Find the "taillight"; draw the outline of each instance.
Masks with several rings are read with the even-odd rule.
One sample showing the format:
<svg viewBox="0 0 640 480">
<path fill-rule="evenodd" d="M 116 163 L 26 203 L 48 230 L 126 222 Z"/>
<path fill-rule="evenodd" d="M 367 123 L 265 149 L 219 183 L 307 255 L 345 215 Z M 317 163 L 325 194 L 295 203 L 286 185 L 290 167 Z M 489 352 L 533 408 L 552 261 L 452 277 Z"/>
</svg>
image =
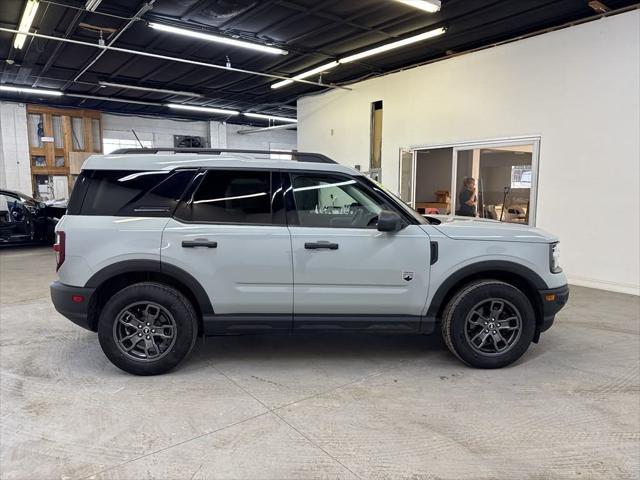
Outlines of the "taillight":
<svg viewBox="0 0 640 480">
<path fill-rule="evenodd" d="M 56 243 L 54 244 L 53 249 L 56 253 L 56 270 L 57 272 L 64 262 L 65 258 L 66 236 L 64 231 L 57 231 L 56 234 Z"/>
</svg>

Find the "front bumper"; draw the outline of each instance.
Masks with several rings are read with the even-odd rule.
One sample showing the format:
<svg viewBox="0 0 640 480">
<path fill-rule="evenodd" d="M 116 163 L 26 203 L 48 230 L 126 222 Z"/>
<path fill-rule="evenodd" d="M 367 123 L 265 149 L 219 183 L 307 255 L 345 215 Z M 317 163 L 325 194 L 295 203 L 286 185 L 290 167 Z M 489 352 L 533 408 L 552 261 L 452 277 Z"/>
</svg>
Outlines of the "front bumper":
<svg viewBox="0 0 640 480">
<path fill-rule="evenodd" d="M 68 286 L 63 284 L 58 281 L 55 281 L 50 284 L 51 299 L 56 310 L 74 323 L 90 331 L 96 331 L 89 319 L 89 309 L 90 301 L 95 289 L 91 288 Z"/>
<path fill-rule="evenodd" d="M 555 316 L 566 304 L 568 302 L 570 290 L 568 285 L 563 285 L 565 286 L 547 290 L 539 290 L 542 308 L 542 321 L 538 331 L 542 332 L 548 330 L 553 324 Z"/>
</svg>

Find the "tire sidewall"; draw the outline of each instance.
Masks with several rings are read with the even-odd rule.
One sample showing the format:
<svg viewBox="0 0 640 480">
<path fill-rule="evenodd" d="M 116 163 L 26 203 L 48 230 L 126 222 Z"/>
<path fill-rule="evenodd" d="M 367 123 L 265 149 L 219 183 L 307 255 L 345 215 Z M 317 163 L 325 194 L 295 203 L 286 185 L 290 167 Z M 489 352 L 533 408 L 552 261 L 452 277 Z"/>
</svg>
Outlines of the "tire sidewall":
<svg viewBox="0 0 640 480">
<path fill-rule="evenodd" d="M 513 286 L 502 282 L 494 281 L 487 281 L 467 287 L 455 301 L 453 308 L 449 313 L 451 317 L 449 321 L 449 340 L 456 353 L 462 360 L 470 365 L 481 368 L 499 368 L 511 364 L 521 357 L 529 347 L 535 332 L 535 313 L 528 298 L 519 290 Z M 516 344 L 508 351 L 503 354 L 494 356 L 486 356 L 479 353 L 470 346 L 465 334 L 466 319 L 471 309 L 483 300 L 491 297 L 505 300 L 511 303 L 519 312 L 522 322 L 522 330 Z"/>
<path fill-rule="evenodd" d="M 170 370 L 180 363 L 189 353 L 194 346 L 197 333 L 197 323 L 193 309 L 186 299 L 176 290 L 165 285 L 150 283 L 138 283 L 125 288 L 109 299 L 101 312 L 98 325 L 98 335 L 100 344 L 105 354 L 114 365 L 127 372 L 138 375 L 152 375 L 164 373 Z M 177 338 L 169 353 L 156 361 L 147 362 L 137 361 L 123 353 L 118 347 L 113 336 L 113 327 L 119 313 L 125 308 L 133 303 L 145 301 L 154 302 L 166 308 L 173 316 L 176 323 Z"/>
</svg>

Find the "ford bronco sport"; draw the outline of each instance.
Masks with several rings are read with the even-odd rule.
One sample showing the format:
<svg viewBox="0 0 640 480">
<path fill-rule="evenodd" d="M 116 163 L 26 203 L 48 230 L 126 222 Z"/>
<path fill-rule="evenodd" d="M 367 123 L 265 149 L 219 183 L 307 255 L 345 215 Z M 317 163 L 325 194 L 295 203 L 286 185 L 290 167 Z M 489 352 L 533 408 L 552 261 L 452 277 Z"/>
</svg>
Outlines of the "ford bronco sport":
<svg viewBox="0 0 640 480">
<path fill-rule="evenodd" d="M 568 298 L 567 280 L 558 263 L 558 239 L 539 229 L 487 221 L 425 218 L 361 173 L 318 154 L 294 152 L 291 160 L 271 159 L 268 152 L 227 150 L 135 149 L 88 157 L 76 181 L 66 213 L 56 227 L 58 281 L 51 283 L 51 296 L 56 309 L 76 324 L 97 333 L 103 352 L 117 367 L 134 374 L 147 375 L 167 372 L 190 353 L 199 335 L 336 330 L 431 333 L 440 330 L 449 349 L 464 363 L 479 368 L 499 368 L 513 363 L 548 329 Z"/>
</svg>

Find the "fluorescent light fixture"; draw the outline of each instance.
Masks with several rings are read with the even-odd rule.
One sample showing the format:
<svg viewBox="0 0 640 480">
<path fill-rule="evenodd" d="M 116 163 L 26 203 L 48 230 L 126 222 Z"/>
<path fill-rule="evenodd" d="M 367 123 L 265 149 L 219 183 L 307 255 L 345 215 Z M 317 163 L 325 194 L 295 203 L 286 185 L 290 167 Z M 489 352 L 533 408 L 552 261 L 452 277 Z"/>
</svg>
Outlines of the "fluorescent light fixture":
<svg viewBox="0 0 640 480">
<path fill-rule="evenodd" d="M 39 4 L 39 0 L 28 0 L 25 7 L 20 23 L 18 30 L 24 32 L 29 32 L 37 11 Z M 26 40 L 26 35 L 18 33 L 15 38 L 14 43 L 14 48 L 18 49 L 22 49 Z"/>
<path fill-rule="evenodd" d="M 395 0 L 401 3 L 430 13 L 434 13 L 439 11 L 441 7 L 441 0 Z"/>
<path fill-rule="evenodd" d="M 339 62 L 333 61 L 315 68 L 292 77 L 294 79 L 304 79 L 309 77 L 326 71 L 337 66 Z M 294 83 L 293 80 L 285 80 L 278 82 L 271 85 L 271 89 L 275 89 Z"/>
<path fill-rule="evenodd" d="M 85 9 L 89 11 L 95 12 L 102 0 L 87 0 L 86 2 Z"/>
<path fill-rule="evenodd" d="M 33 94 L 55 96 L 61 96 L 64 94 L 59 91 L 42 89 L 34 88 L 23 87 L 19 87 L 4 85 L 0 85 L 0 91 L 7 91 L 20 93 Z"/>
<path fill-rule="evenodd" d="M 193 111 L 205 113 L 209 113 L 229 115 L 237 115 L 241 112 L 238 111 L 230 110 L 208 107 L 204 107 L 188 105 L 174 104 L 166 104 L 166 106 L 173 109 Z"/>
<path fill-rule="evenodd" d="M 445 33 L 446 29 L 444 28 L 438 28 L 405 39 L 390 43 L 346 57 L 339 59 L 340 64 L 352 62 L 358 60 L 392 50 L 432 38 Z"/>
<path fill-rule="evenodd" d="M 202 97 L 203 95 L 194 92 L 178 91 L 138 86 L 131 85 L 127 85 L 116 83 L 101 81 L 100 80 L 99 85 L 106 87 L 110 87 L 143 91 L 162 93 L 191 97 Z"/>
<path fill-rule="evenodd" d="M 297 119 L 270 115 L 255 113 L 246 113 L 246 112 L 242 115 L 254 118 L 269 120 L 279 121 L 293 123 L 297 123 Z"/>
<path fill-rule="evenodd" d="M 244 48 L 255 50 L 267 53 L 285 55 L 289 53 L 285 50 L 278 48 L 231 38 L 224 36 L 200 32 L 157 23 L 149 23 L 149 27 L 162 31 L 182 35 L 190 37 L 229 45 Z"/>
</svg>

